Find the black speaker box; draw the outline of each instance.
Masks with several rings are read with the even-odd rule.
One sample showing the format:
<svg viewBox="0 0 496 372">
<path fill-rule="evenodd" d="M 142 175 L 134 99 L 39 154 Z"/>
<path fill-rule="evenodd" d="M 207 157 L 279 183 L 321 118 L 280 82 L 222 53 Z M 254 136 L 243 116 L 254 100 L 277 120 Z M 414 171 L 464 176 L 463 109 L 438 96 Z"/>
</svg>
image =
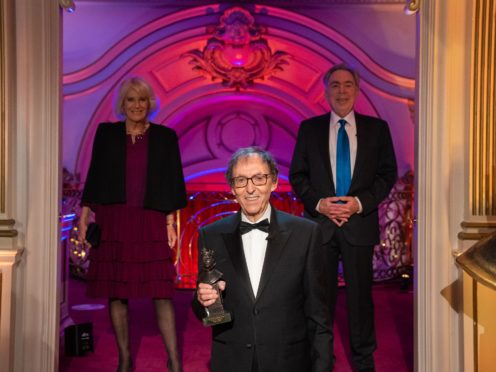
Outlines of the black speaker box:
<svg viewBox="0 0 496 372">
<path fill-rule="evenodd" d="M 92 323 L 82 323 L 69 326 L 64 329 L 64 336 L 65 354 L 73 356 L 81 356 L 85 355 L 88 351 L 93 351 L 93 338 Z"/>
</svg>

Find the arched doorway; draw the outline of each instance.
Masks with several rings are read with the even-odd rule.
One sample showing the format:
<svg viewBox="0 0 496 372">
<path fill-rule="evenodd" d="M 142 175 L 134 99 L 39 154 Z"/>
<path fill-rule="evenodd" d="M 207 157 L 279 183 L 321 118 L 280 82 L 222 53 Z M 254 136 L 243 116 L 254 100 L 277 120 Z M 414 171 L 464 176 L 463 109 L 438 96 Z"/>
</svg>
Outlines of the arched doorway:
<svg viewBox="0 0 496 372">
<path fill-rule="evenodd" d="M 281 70 L 256 82 L 247 89 L 238 90 L 224 86 L 192 70 L 187 53 L 194 49 L 202 51 L 210 36 L 204 31 L 220 17 L 227 6 L 200 6 L 195 8 L 170 12 L 142 24 L 120 38 L 89 65 L 66 73 L 64 77 L 65 123 L 72 123 L 67 133 L 67 146 L 72 146 L 71 153 L 64 151 L 68 164 L 72 164 L 74 171 L 84 176 L 87 168 L 93 135 L 98 123 L 115 119 L 111 111 L 113 90 L 120 79 L 127 74 L 142 75 L 151 81 L 163 104 L 154 121 L 174 127 L 180 138 L 185 172 L 189 185 L 204 188 L 220 179 L 226 159 L 235 148 L 249 144 L 260 145 L 272 151 L 281 165 L 283 179 L 287 172 L 292 148 L 299 122 L 304 118 L 327 111 L 320 80 L 328 66 L 339 61 L 345 61 L 360 66 L 363 73 L 362 92 L 358 109 L 362 112 L 384 117 L 396 125 L 392 128 L 399 154 L 401 171 L 411 170 L 413 161 L 413 126 L 410 109 L 414 93 L 414 81 L 398 72 L 393 72 L 368 55 L 365 48 L 321 21 L 294 11 L 267 6 L 254 6 L 251 11 L 271 29 L 267 39 L 271 46 L 291 57 Z M 75 111 L 79 117 L 69 117 Z M 79 146 L 79 151 L 73 151 L 74 146 Z M 85 104 L 88 110 L 83 113 Z"/>
</svg>

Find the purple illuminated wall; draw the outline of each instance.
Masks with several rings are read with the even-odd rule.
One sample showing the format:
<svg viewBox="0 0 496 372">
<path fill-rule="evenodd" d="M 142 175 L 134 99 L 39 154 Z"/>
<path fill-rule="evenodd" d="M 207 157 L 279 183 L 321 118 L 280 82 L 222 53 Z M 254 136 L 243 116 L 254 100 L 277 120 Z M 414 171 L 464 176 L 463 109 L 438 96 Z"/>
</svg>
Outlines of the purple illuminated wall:
<svg viewBox="0 0 496 372">
<path fill-rule="evenodd" d="M 323 8 L 299 7 L 293 10 L 261 5 L 248 7 L 258 24 L 267 27 L 266 38 L 272 51 L 282 51 L 288 54 L 289 62 L 283 70 L 264 80 L 256 80 L 252 87 L 235 91 L 194 71 L 185 53 L 194 49 L 203 50 L 209 37 L 205 27 L 217 23 L 227 5 L 213 5 L 179 9 L 125 2 L 79 2 L 75 14 L 64 14 L 64 139 L 63 152 L 64 166 L 70 171 L 85 176 L 88 165 L 93 135 L 99 122 L 116 120 L 112 110 L 114 88 L 125 75 L 141 75 L 151 82 L 160 99 L 160 109 L 152 121 L 173 127 L 179 135 L 185 174 L 191 189 L 223 189 L 221 174 L 231 153 L 240 146 L 259 145 L 271 151 L 280 163 L 282 179 L 286 177 L 299 122 L 304 118 L 325 112 L 329 109 L 323 95 L 322 74 L 334 63 L 345 61 L 358 67 L 362 75 L 361 92 L 358 104 L 358 111 L 382 117 L 390 123 L 399 163 L 400 176 L 413 168 L 413 123 L 415 56 L 415 19 L 403 14 L 401 5 L 339 5 Z"/>
</svg>

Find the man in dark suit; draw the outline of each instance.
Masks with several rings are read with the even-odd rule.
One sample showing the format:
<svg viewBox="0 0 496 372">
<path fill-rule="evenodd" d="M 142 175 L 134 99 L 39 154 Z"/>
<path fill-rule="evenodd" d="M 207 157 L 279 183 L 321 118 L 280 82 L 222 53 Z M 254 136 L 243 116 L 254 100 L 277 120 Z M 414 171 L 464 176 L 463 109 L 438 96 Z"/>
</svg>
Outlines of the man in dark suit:
<svg viewBox="0 0 496 372">
<path fill-rule="evenodd" d="M 232 313 L 232 322 L 213 326 L 212 339 L 211 372 L 250 372 L 259 371 L 274 372 L 331 371 L 332 334 L 327 295 L 329 291 L 322 260 L 323 248 L 320 227 L 316 223 L 278 211 L 269 202 L 271 192 L 276 189 L 278 171 L 275 161 L 269 153 L 256 147 L 239 149 L 231 158 L 226 175 L 232 192 L 241 208 L 239 212 L 200 229 L 198 247 L 213 250 L 216 263 L 215 268 L 223 274 L 222 280 L 219 284 L 222 294 L 224 307 Z M 210 284 L 199 283 L 193 303 L 195 314 L 201 319 L 206 316 L 205 308 L 212 305 L 219 295 Z"/>
<path fill-rule="evenodd" d="M 305 216 L 321 225 L 326 246 L 327 268 L 331 285 L 331 314 L 333 320 L 336 301 L 337 290 L 338 260 L 342 260 L 346 287 L 350 342 L 354 369 L 360 371 L 374 371 L 373 353 L 376 347 L 372 293 L 372 262 L 374 245 L 379 243 L 378 205 L 389 193 L 397 178 L 396 160 L 388 124 L 380 119 L 359 114 L 353 110 L 359 91 L 359 77 L 356 71 L 344 64 L 333 66 L 326 74 L 324 80 L 326 97 L 332 109 L 330 113 L 308 119 L 301 123 L 290 169 L 289 179 L 296 193 L 304 204 Z"/>
</svg>

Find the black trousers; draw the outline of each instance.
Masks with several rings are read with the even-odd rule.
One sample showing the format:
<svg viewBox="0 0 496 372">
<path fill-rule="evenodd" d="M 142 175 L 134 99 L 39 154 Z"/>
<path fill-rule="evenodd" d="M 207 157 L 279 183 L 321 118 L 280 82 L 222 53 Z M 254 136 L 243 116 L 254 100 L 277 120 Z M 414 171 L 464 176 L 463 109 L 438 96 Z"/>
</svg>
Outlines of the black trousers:
<svg viewBox="0 0 496 372">
<path fill-rule="evenodd" d="M 253 354 L 252 368 L 252 372 L 259 372 L 258 360 L 257 358 L 256 349 Z"/>
<path fill-rule="evenodd" d="M 372 294 L 373 266 L 372 268 L 373 246 L 353 246 L 347 242 L 341 229 L 339 227 L 331 240 L 327 245 L 329 276 L 331 282 L 330 305 L 332 321 L 334 320 L 338 286 L 338 270 L 339 260 L 342 260 L 344 276 L 346 287 L 346 296 L 350 343 L 353 363 L 356 370 L 374 368 L 373 352 L 376 348 L 376 341 L 374 321 L 374 308 Z"/>
</svg>

